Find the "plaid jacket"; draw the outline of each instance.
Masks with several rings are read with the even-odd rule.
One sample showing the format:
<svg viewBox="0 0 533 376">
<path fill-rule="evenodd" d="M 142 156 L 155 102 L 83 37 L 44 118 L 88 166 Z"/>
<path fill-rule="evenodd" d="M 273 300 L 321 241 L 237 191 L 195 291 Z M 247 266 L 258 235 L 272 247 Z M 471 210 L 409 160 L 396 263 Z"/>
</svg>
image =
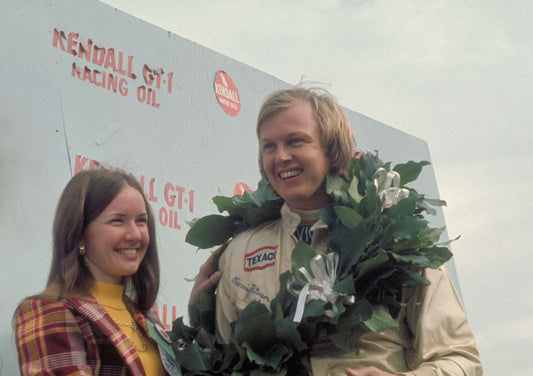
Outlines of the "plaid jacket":
<svg viewBox="0 0 533 376">
<path fill-rule="evenodd" d="M 21 375 L 61 376 L 66 375 L 135 376 L 146 376 L 145 372 L 133 344 L 114 322 L 102 306 L 94 300 L 82 300 L 69 298 L 59 301 L 55 300 L 35 299 L 24 301 L 20 306 L 17 313 L 15 334 Z M 135 321 L 147 331 L 144 315 L 135 308 L 133 304 L 127 303 L 134 314 Z"/>
</svg>

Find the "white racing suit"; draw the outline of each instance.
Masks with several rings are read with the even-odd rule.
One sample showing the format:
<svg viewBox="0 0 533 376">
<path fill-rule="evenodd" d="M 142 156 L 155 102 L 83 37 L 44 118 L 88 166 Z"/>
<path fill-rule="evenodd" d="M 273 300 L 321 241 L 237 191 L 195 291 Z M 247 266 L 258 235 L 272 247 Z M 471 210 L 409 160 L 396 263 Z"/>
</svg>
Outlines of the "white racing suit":
<svg viewBox="0 0 533 376">
<path fill-rule="evenodd" d="M 445 266 L 436 269 L 428 269 L 423 273 L 431 283 L 427 287 L 405 291 L 407 306 L 401 310 L 398 320 L 398 327 L 380 333 L 366 332 L 360 339 L 354 351 L 346 352 L 334 349 L 325 356 L 311 357 L 313 376 L 333 375 L 345 375 L 345 368 L 360 368 L 373 366 L 387 372 L 409 376 L 471 376 L 482 375 L 482 369 L 476 343 L 462 305 Z M 281 218 L 265 223 L 241 233 L 230 243 L 221 257 L 219 265 L 223 273 L 217 292 L 216 320 L 217 334 L 220 340 L 227 343 L 231 338 L 230 324 L 251 301 L 257 300 L 268 306 L 279 290 L 279 275 L 290 269 L 292 251 L 297 242 L 294 232 L 301 222 L 312 223 L 316 211 L 310 212 L 292 211 L 285 203 L 281 210 Z M 325 251 L 327 243 L 327 226 L 320 220 L 311 227 L 313 234 L 311 246 L 319 253 Z"/>
</svg>

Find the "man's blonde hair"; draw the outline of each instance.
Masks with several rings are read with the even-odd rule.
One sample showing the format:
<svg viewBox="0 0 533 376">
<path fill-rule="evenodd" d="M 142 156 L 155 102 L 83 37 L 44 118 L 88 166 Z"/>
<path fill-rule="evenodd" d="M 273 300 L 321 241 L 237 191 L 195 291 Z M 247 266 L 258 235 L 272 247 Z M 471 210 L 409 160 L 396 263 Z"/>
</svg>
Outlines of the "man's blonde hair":
<svg viewBox="0 0 533 376">
<path fill-rule="evenodd" d="M 330 174 L 336 174 L 340 175 L 346 173 L 349 167 L 351 158 L 356 150 L 356 142 L 350 127 L 349 121 L 337 102 L 334 98 L 327 90 L 320 88 L 309 88 L 295 87 L 288 89 L 280 90 L 273 93 L 266 97 L 260 110 L 258 115 L 256 132 L 259 141 L 263 122 L 270 117 L 299 103 L 309 103 L 313 110 L 318 124 L 321 143 L 322 147 L 326 150 L 330 163 Z M 263 168 L 261 151 L 259 151 L 259 166 L 262 176 L 267 178 Z"/>
</svg>

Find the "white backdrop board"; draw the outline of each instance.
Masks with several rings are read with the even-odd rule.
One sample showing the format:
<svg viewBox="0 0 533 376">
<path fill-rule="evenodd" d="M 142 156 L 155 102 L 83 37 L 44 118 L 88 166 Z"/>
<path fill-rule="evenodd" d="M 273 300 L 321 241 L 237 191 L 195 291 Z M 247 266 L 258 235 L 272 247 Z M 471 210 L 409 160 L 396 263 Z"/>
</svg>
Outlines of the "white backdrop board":
<svg viewBox="0 0 533 376">
<path fill-rule="evenodd" d="M 163 323 L 169 329 L 173 319 L 184 314 L 191 285 L 184 279 L 193 277 L 208 252 L 198 252 L 183 241 L 188 228 L 186 221 L 216 211 L 210 197 L 219 194 L 229 195 L 240 191 L 244 183 L 255 190 L 258 177 L 255 120 L 263 98 L 272 91 L 289 85 L 267 74 L 92 0 L 26 0 L 22 2 L 0 0 L 0 131 L 0 170 L 2 185 L 0 192 L 0 375 L 18 375 L 11 323 L 12 314 L 20 299 L 44 289 L 51 256 L 51 228 L 56 203 L 65 184 L 75 172 L 99 165 L 126 170 L 140 179 L 156 216 L 162 280 L 156 308 Z M 382 159 L 397 162 L 430 159 L 427 142 L 346 109 L 361 150 L 379 150 Z M 425 169 L 416 188 L 434 198 L 439 197 L 433 170 L 429 167 Z M 433 225 L 445 225 L 440 209 Z M 450 272 L 455 276 L 453 264 Z"/>
</svg>

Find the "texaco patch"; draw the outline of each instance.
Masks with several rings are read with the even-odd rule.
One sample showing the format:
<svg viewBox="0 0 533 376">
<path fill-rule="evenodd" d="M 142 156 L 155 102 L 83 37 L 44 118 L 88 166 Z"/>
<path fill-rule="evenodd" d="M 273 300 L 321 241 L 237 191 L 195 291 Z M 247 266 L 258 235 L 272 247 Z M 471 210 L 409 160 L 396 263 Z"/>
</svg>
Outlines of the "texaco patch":
<svg viewBox="0 0 533 376">
<path fill-rule="evenodd" d="M 274 246 L 268 246 L 262 247 L 253 251 L 249 253 L 245 254 L 244 261 L 244 271 L 260 270 L 275 265 L 276 261 L 276 256 L 278 245 Z"/>
</svg>

